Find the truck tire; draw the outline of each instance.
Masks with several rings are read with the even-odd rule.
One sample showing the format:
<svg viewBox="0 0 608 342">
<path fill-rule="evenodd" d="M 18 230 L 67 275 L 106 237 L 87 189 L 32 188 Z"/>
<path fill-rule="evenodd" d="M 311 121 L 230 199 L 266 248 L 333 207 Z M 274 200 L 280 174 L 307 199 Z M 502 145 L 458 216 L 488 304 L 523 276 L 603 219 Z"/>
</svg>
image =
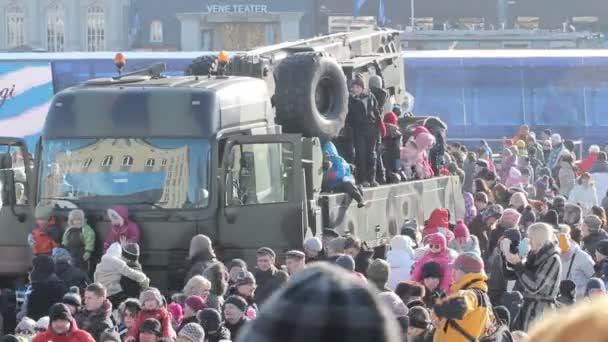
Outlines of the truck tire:
<svg viewBox="0 0 608 342">
<path fill-rule="evenodd" d="M 208 76 L 211 65 L 216 61 L 216 55 L 203 55 L 194 59 L 185 72 L 186 75 L 201 76 Z"/>
<path fill-rule="evenodd" d="M 278 67 L 275 75 L 276 87 L 274 98 L 278 122 L 286 133 L 299 133 L 307 137 L 318 137 L 324 141 L 334 139 L 343 128 L 348 110 L 348 94 L 347 80 L 339 64 L 332 58 L 325 54 L 317 52 L 303 52 L 289 56 L 282 61 Z"/>
</svg>

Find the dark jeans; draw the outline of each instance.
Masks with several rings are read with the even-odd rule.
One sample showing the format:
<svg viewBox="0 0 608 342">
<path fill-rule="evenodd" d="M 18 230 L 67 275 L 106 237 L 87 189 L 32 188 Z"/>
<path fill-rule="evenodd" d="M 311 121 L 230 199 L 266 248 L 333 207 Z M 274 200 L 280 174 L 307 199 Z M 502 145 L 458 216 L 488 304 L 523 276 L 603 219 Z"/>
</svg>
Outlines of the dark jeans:
<svg viewBox="0 0 608 342">
<path fill-rule="evenodd" d="M 360 184 L 364 182 L 372 182 L 376 181 L 377 152 L 377 148 L 379 137 L 377 132 L 362 132 L 356 129 L 355 128 L 354 133 L 355 161 L 357 183 Z"/>
<path fill-rule="evenodd" d="M 342 182 L 332 190 L 335 192 L 340 193 L 346 193 L 358 203 L 363 203 L 363 194 L 361 188 L 357 187 L 353 182 Z"/>
</svg>

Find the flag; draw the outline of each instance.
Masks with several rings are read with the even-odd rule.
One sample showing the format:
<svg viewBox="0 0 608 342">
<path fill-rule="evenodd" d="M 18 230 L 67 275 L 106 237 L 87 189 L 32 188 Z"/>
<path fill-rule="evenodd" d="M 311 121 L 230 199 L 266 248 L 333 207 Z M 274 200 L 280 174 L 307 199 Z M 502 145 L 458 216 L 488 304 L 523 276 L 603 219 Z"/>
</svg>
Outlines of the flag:
<svg viewBox="0 0 608 342">
<path fill-rule="evenodd" d="M 384 25 L 386 21 L 385 13 L 384 0 L 379 0 L 378 10 L 377 21 L 379 25 Z"/>
<path fill-rule="evenodd" d="M 365 4 L 366 0 L 354 0 L 353 7 L 353 16 L 357 17 L 360 13 L 360 11 L 363 5 Z"/>
</svg>

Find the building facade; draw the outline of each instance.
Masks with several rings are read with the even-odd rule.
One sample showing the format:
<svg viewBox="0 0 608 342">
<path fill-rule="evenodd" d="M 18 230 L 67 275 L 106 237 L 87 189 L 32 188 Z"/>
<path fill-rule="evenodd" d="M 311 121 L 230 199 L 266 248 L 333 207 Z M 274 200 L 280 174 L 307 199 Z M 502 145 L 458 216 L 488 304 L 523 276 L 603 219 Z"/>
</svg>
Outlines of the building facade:
<svg viewBox="0 0 608 342">
<path fill-rule="evenodd" d="M 47 51 L 51 52 L 76 51 L 117 51 L 127 48 L 129 23 L 129 0 L 0 0 L 0 7 L 2 11 L 0 18 L 0 50 L 7 51 Z"/>
<path fill-rule="evenodd" d="M 137 20 L 138 36 L 133 48 L 139 50 L 177 50 L 186 51 L 243 50 L 290 40 L 309 37 L 316 33 L 313 23 L 316 19 L 315 9 L 318 4 L 318 0 L 287 1 L 283 0 L 184 0 L 172 2 L 157 0 L 138 0 L 132 5 L 136 12 L 134 16 Z"/>
</svg>

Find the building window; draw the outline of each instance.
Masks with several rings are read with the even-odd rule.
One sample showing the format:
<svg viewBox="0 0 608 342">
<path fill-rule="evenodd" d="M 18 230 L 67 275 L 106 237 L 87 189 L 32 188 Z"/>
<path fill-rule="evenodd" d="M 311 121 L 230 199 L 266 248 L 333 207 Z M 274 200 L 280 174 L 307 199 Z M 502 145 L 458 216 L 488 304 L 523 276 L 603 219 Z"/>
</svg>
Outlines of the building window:
<svg viewBox="0 0 608 342">
<path fill-rule="evenodd" d="M 24 8 L 21 4 L 17 3 L 7 8 L 6 12 L 6 16 L 7 48 L 17 48 L 25 46 L 25 12 Z"/>
<path fill-rule="evenodd" d="M 166 159 L 162 159 L 161 164 L 161 166 L 166 167 L 168 163 L 168 160 Z"/>
<path fill-rule="evenodd" d="M 163 25 L 161 21 L 159 20 L 154 20 L 150 25 L 150 42 L 155 43 L 162 43 L 163 41 Z"/>
<path fill-rule="evenodd" d="M 122 166 L 129 166 L 133 165 L 133 157 L 126 155 L 123 158 L 122 162 Z"/>
<path fill-rule="evenodd" d="M 212 51 L 213 49 L 213 31 L 211 30 L 202 30 L 201 35 L 201 49 L 204 51 Z"/>
<path fill-rule="evenodd" d="M 85 169 L 89 167 L 91 165 L 92 161 L 92 159 L 91 158 L 87 158 L 84 162 L 83 164 L 83 168 L 85 168 Z"/>
<path fill-rule="evenodd" d="M 105 156 L 102 162 L 101 166 L 106 167 L 111 166 L 113 161 L 113 156 L 107 155 L 109 156 Z"/>
<path fill-rule="evenodd" d="M 104 8 L 100 5 L 91 5 L 87 10 L 87 45 L 88 51 L 105 51 L 105 15 Z"/>
<path fill-rule="evenodd" d="M 64 51 L 65 31 L 65 11 L 59 4 L 55 3 L 48 7 L 47 12 L 47 50 L 50 52 L 60 52 Z"/>
<path fill-rule="evenodd" d="M 153 167 L 155 164 L 155 159 L 149 158 L 151 159 L 147 159 L 145 165 L 147 167 Z"/>
</svg>

